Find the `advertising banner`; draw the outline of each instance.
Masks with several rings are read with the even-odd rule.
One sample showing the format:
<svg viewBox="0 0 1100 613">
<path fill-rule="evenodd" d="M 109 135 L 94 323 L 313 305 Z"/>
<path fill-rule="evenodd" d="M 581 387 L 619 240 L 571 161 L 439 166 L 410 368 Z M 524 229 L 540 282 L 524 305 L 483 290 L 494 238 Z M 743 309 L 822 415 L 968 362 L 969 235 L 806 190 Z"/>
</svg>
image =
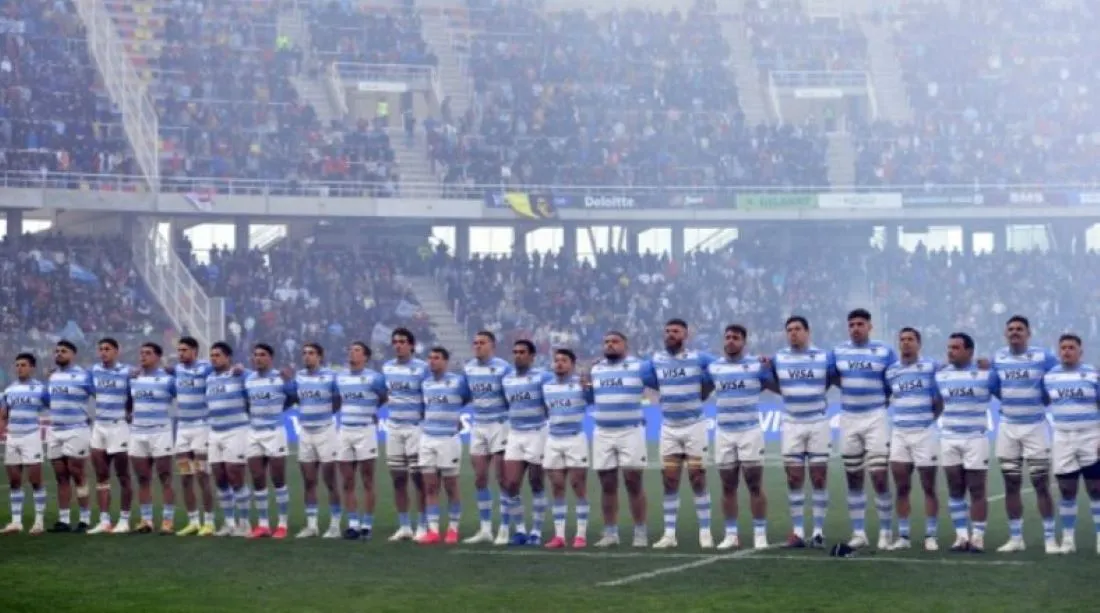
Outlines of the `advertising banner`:
<svg viewBox="0 0 1100 613">
<path fill-rule="evenodd" d="M 868 193 L 828 193 L 820 194 L 817 201 L 818 207 L 822 209 L 849 209 L 862 210 L 885 209 L 899 209 L 903 206 L 901 193 L 892 193 L 870 192 Z"/>
<path fill-rule="evenodd" d="M 748 194 L 739 194 L 736 198 L 736 208 L 740 210 L 794 210 L 815 208 L 817 204 L 817 194 L 803 193 L 776 193 Z"/>
</svg>

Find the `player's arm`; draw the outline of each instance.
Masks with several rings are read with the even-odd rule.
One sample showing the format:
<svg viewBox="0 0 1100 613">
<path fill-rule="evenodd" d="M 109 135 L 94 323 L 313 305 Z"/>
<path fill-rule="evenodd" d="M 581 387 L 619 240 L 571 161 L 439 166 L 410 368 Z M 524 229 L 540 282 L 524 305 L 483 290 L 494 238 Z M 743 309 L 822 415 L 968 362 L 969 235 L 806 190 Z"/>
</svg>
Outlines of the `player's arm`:
<svg viewBox="0 0 1100 613">
<path fill-rule="evenodd" d="M 701 397 L 704 401 L 708 399 L 714 391 L 715 386 L 709 370 L 711 364 L 713 363 L 714 359 L 710 354 L 702 353 L 700 356 L 700 365 L 702 374 L 701 393 Z"/>
<path fill-rule="evenodd" d="M 759 378 L 762 389 L 776 394 L 780 393 L 778 382 L 774 368 L 769 368 L 762 366 L 759 372 Z"/>
<path fill-rule="evenodd" d="M 0 440 L 6 439 L 6 434 L 9 415 L 9 410 L 6 398 L 6 393 L 0 393 Z"/>
<path fill-rule="evenodd" d="M 938 420 L 943 413 L 945 406 L 941 390 L 934 374 L 932 375 L 931 389 L 933 409 L 933 418 Z"/>
<path fill-rule="evenodd" d="M 659 391 L 659 382 L 656 375 L 656 371 L 652 360 L 648 359 L 645 359 L 641 361 L 640 373 L 644 387 L 647 388 Z"/>
<path fill-rule="evenodd" d="M 331 373 L 330 392 L 332 396 L 333 413 L 340 411 L 342 407 L 342 402 L 343 398 L 340 394 L 337 383 L 337 377 L 334 371 Z"/>
<path fill-rule="evenodd" d="M 388 390 L 384 376 L 380 375 L 375 377 L 372 383 L 372 391 L 377 395 L 379 402 L 379 407 L 380 407 L 388 403 L 389 399 Z"/>
<path fill-rule="evenodd" d="M 1001 383 L 1000 378 L 996 371 L 992 369 L 988 371 L 989 388 L 991 396 L 996 396 L 999 400 L 1001 397 Z"/>
<path fill-rule="evenodd" d="M 283 381 L 284 403 L 283 411 L 285 411 L 299 402 L 298 393 L 298 384 L 296 379 L 292 377 L 288 379 L 284 377 Z"/>
<path fill-rule="evenodd" d="M 835 387 L 840 388 L 843 382 L 836 362 L 834 350 L 827 350 L 826 354 L 827 364 L 826 389 L 827 391 L 829 387 Z"/>
<path fill-rule="evenodd" d="M 468 384 L 467 377 L 463 374 L 458 374 L 458 391 L 463 403 L 461 404 L 466 405 L 472 401 L 472 394 Z"/>
</svg>

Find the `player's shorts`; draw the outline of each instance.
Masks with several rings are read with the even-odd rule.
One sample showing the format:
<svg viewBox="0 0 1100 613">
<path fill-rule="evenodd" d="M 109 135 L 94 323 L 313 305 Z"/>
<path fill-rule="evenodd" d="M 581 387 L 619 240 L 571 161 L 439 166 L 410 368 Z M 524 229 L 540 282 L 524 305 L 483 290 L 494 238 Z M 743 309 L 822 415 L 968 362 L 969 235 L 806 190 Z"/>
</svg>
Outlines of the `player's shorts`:
<svg viewBox="0 0 1100 613">
<path fill-rule="evenodd" d="M 631 470 L 641 470 L 647 467 L 647 450 L 644 427 L 640 426 L 623 428 L 602 428 L 598 426 L 594 429 L 592 448 L 592 466 L 594 470 L 599 471 L 622 469 Z"/>
<path fill-rule="evenodd" d="M 412 425 L 396 424 L 389 422 L 386 429 L 386 451 L 387 463 L 391 469 L 417 469 L 417 459 L 419 455 L 421 429 L 419 425 Z"/>
<path fill-rule="evenodd" d="M 283 425 L 272 428 L 258 429 L 249 429 L 246 458 L 281 458 L 286 456 L 288 452 L 287 434 Z"/>
<path fill-rule="evenodd" d="M 989 470 L 990 450 L 989 439 L 984 435 L 972 437 L 962 438 L 943 438 L 941 442 L 941 467 L 954 467 L 961 466 L 966 470 Z"/>
<path fill-rule="evenodd" d="M 585 469 L 589 466 L 589 445 L 586 437 L 582 432 L 572 436 L 547 436 L 541 464 L 544 470 L 558 470 L 578 468 Z"/>
<path fill-rule="evenodd" d="M 918 467 L 933 467 L 938 465 L 940 453 L 940 443 L 938 430 L 934 427 L 919 429 L 895 428 L 892 433 L 890 447 L 889 462 L 912 464 Z"/>
<path fill-rule="evenodd" d="M 507 423 L 476 423 L 471 428 L 469 451 L 471 456 L 485 456 L 504 452 L 507 444 L 508 428 Z"/>
<path fill-rule="evenodd" d="M 660 441 L 659 448 L 661 457 L 678 456 L 685 456 L 691 458 L 704 458 L 709 450 L 707 424 L 705 421 L 701 420 L 695 423 L 683 425 L 669 424 L 663 424 L 660 433 Z"/>
<path fill-rule="evenodd" d="M 227 431 L 211 431 L 209 436 L 208 455 L 208 463 L 213 464 L 223 463 L 228 464 L 246 464 L 249 438 L 249 431 L 247 427 Z"/>
<path fill-rule="evenodd" d="M 997 433 L 995 448 L 995 456 L 1000 459 L 1019 460 L 1048 460 L 1051 456 L 1051 440 L 1049 427 L 1045 420 L 1035 424 L 1008 424 L 1002 420 Z"/>
<path fill-rule="evenodd" d="M 344 462 L 353 462 L 373 460 L 378 457 L 378 438 L 376 425 L 352 428 L 342 427 L 339 431 L 337 437 L 337 461 Z"/>
<path fill-rule="evenodd" d="M 759 426 L 745 430 L 737 431 L 718 429 L 715 436 L 715 462 L 720 469 L 727 469 L 742 464 L 761 464 L 765 458 L 765 443 L 763 431 Z"/>
<path fill-rule="evenodd" d="M 209 436 L 210 430 L 206 425 L 181 428 L 177 431 L 175 441 L 175 452 L 177 455 L 184 454 L 192 454 L 205 456 L 208 452 Z"/>
<path fill-rule="evenodd" d="M 442 476 L 449 477 L 458 476 L 461 467 L 462 447 L 461 439 L 456 435 L 452 437 L 438 437 L 425 435 L 421 437 L 417 462 L 421 471 L 438 471 Z"/>
<path fill-rule="evenodd" d="M 1052 462 L 1055 475 L 1067 475 L 1091 468 L 1100 461 L 1100 428 L 1091 428 L 1087 429 L 1071 431 L 1058 429 L 1054 430 Z"/>
<path fill-rule="evenodd" d="M 158 458 L 174 455 L 174 444 L 172 434 L 170 430 L 155 432 L 133 432 L 131 436 L 129 456 L 139 458 Z"/>
<path fill-rule="evenodd" d="M 334 426 L 330 425 L 322 429 L 313 431 L 305 429 L 301 430 L 298 447 L 298 463 L 305 463 L 319 462 L 324 463 L 337 461 L 338 447 L 337 441 L 338 431 Z"/>
<path fill-rule="evenodd" d="M 36 429 L 33 433 L 17 436 L 9 435 L 5 445 L 4 458 L 4 466 L 23 466 L 40 465 L 44 458 L 44 449 L 41 433 Z"/>
<path fill-rule="evenodd" d="M 888 456 L 890 444 L 890 435 L 887 420 L 887 412 L 883 410 L 876 410 L 863 413 L 842 412 L 839 417 L 840 441 L 840 452 L 843 457 L 873 457 L 884 458 Z"/>
<path fill-rule="evenodd" d="M 504 461 L 520 461 L 535 465 L 542 465 L 547 435 L 546 427 L 536 430 L 511 430 L 508 435 L 504 456 Z"/>
<path fill-rule="evenodd" d="M 46 441 L 46 452 L 48 460 L 53 460 L 65 458 L 84 458 L 88 456 L 90 448 L 91 429 L 84 427 L 74 429 L 62 430 L 48 430 Z"/>
<path fill-rule="evenodd" d="M 830 422 L 826 419 L 814 422 L 795 422 L 784 420 L 781 426 L 781 452 L 785 460 L 801 459 L 810 463 L 827 463 L 832 447 L 832 435 Z"/>
<path fill-rule="evenodd" d="M 93 424 L 90 442 L 90 449 L 106 451 L 110 455 L 127 452 L 130 446 L 131 434 L 129 424 L 122 420 L 112 420 L 108 421 L 98 421 Z"/>
</svg>

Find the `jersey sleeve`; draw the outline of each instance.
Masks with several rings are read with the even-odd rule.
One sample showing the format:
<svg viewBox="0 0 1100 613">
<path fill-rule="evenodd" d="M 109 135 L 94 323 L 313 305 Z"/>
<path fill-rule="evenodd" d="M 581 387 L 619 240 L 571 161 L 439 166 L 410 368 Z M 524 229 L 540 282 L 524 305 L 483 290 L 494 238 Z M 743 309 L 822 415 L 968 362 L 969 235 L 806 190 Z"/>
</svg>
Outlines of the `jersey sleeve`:
<svg viewBox="0 0 1100 613">
<path fill-rule="evenodd" d="M 176 398 L 178 393 L 177 388 L 177 384 L 175 376 L 169 376 L 168 381 L 168 391 L 171 398 Z"/>
<path fill-rule="evenodd" d="M 467 404 L 472 401 L 472 395 L 465 375 L 456 375 L 457 379 L 457 387 L 459 394 L 462 399 L 463 404 Z"/>
<path fill-rule="evenodd" d="M 991 368 L 988 372 L 988 384 L 991 396 L 1000 397 L 1001 391 L 1000 378 L 996 370 Z"/>
<path fill-rule="evenodd" d="M 82 387 L 88 395 L 95 395 L 95 387 L 93 375 L 90 371 L 85 371 L 84 381 Z"/>
<path fill-rule="evenodd" d="M 656 372 L 652 360 L 648 359 L 641 360 L 640 370 L 640 374 L 644 387 L 652 389 L 659 389 L 659 383 L 657 379 Z"/>
<path fill-rule="evenodd" d="M 1048 350 L 1049 351 L 1045 351 L 1043 368 L 1045 372 L 1048 372 L 1056 366 L 1057 366 L 1059 362 L 1058 359 L 1054 353 Z"/>
<path fill-rule="evenodd" d="M 283 385 L 283 393 L 288 397 L 293 397 L 297 395 L 298 389 L 298 383 L 296 378 L 288 380 L 284 380 Z"/>
<path fill-rule="evenodd" d="M 774 361 L 771 366 L 761 364 L 759 370 L 759 379 L 762 384 L 768 384 L 773 382 L 776 380 L 773 367 L 774 365 Z"/>
<path fill-rule="evenodd" d="M 835 350 L 830 349 L 826 351 L 827 375 L 836 377 L 841 376 L 837 364 Z"/>
<path fill-rule="evenodd" d="M 388 389 L 384 375 L 379 374 L 378 376 L 374 377 L 371 388 L 373 392 L 381 396 L 382 395 L 388 393 Z"/>
</svg>

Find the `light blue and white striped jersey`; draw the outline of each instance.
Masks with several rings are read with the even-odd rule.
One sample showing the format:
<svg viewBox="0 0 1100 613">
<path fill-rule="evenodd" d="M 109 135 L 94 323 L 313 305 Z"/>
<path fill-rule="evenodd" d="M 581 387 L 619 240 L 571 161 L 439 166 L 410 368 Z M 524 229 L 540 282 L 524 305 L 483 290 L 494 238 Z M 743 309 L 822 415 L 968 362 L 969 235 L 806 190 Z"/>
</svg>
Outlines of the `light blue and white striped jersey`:
<svg viewBox="0 0 1100 613">
<path fill-rule="evenodd" d="M 513 370 L 511 364 L 500 358 L 494 357 L 484 362 L 474 359 L 465 364 L 463 370 L 471 395 L 472 422 L 476 424 L 493 423 L 504 423 L 508 416 L 508 407 L 502 384 L 503 378 Z"/>
<path fill-rule="evenodd" d="M 509 429 L 516 431 L 531 431 L 540 429 L 547 423 L 547 413 L 544 401 L 542 389 L 543 384 L 553 379 L 553 374 L 537 369 L 530 369 L 521 373 L 515 368 L 502 379 L 502 386 L 508 403 Z"/>
<path fill-rule="evenodd" d="M 424 404 L 422 390 L 422 381 L 429 373 L 428 366 L 425 361 L 416 358 L 412 358 L 405 363 L 393 358 L 383 364 L 383 371 L 388 391 L 388 400 L 386 406 L 388 410 L 388 420 L 398 425 L 416 425 L 421 422 L 424 411 Z"/>
<path fill-rule="evenodd" d="M 437 378 L 431 375 L 423 381 L 422 389 L 425 411 L 422 426 L 422 435 L 433 437 L 452 437 L 458 435 L 460 428 L 460 415 L 463 407 L 472 398 L 465 376 L 454 373 L 445 373 Z"/>
<path fill-rule="evenodd" d="M 338 373 L 336 380 L 336 385 L 341 401 L 341 428 L 363 428 L 376 424 L 382 397 L 387 393 L 386 382 L 382 374 L 368 368 L 353 370 L 349 367 Z"/>
<path fill-rule="evenodd" d="M 38 433 L 40 425 L 40 419 L 49 407 L 50 402 L 49 393 L 46 385 L 35 379 L 30 379 L 26 381 L 17 381 L 8 386 L 0 397 L 0 405 L 8 411 L 8 437 L 16 438 Z"/>
<path fill-rule="evenodd" d="M 1014 354 L 1008 346 L 996 352 L 993 361 L 993 367 L 999 378 L 1001 386 L 1000 397 L 1001 419 L 1003 423 L 1016 424 L 1035 424 L 1045 420 L 1045 408 L 1042 395 L 1043 376 L 1058 364 L 1058 360 L 1051 352 L 1039 347 L 1028 347 L 1026 351 L 1019 354 Z"/>
<path fill-rule="evenodd" d="M 625 428 L 641 426 L 644 422 L 644 414 L 643 395 L 645 388 L 656 389 L 658 385 L 652 362 L 631 356 L 615 361 L 602 359 L 593 366 L 590 374 L 594 395 L 592 413 L 596 426 L 603 428 Z"/>
<path fill-rule="evenodd" d="M 245 385 L 245 377 L 249 375 L 247 371 L 239 375 L 234 375 L 231 368 L 223 372 L 213 371 L 208 377 L 206 383 L 206 402 L 208 409 L 208 419 L 211 430 L 215 432 L 227 432 L 244 428 L 249 425 L 248 404 L 248 395 Z"/>
<path fill-rule="evenodd" d="M 826 395 L 830 375 L 836 372 L 834 353 L 811 346 L 800 352 L 789 347 L 780 350 L 772 360 L 777 380 L 783 401 L 787 420 L 792 422 L 811 423 L 826 419 L 827 404 Z"/>
<path fill-rule="evenodd" d="M 170 431 L 172 426 L 172 403 L 177 394 L 175 379 L 161 367 L 151 372 L 143 371 L 129 381 L 130 394 L 133 401 L 131 427 L 133 433 L 156 433 Z"/>
<path fill-rule="evenodd" d="M 862 413 L 878 410 L 885 410 L 887 406 L 887 387 L 885 379 L 885 373 L 888 367 L 898 360 L 894 349 L 878 340 L 871 340 L 865 344 L 858 345 L 850 341 L 836 347 L 833 351 L 836 367 L 840 380 L 842 410 L 851 413 Z"/>
<path fill-rule="evenodd" d="M 50 399 L 50 428 L 55 431 L 71 430 L 88 427 L 88 404 L 95 391 L 91 374 L 81 367 L 73 365 L 50 374 L 48 381 L 48 392 Z"/>
<path fill-rule="evenodd" d="M 245 389 L 247 391 L 251 429 L 255 431 L 267 431 L 284 427 L 283 413 L 294 398 L 294 383 L 290 381 L 285 381 L 277 370 L 269 369 L 265 371 L 249 371 L 244 378 Z"/>
<path fill-rule="evenodd" d="M 1054 429 L 1064 431 L 1083 431 L 1096 429 L 1100 422 L 1100 375 L 1094 367 L 1083 364 L 1070 369 L 1058 363 L 1043 378 L 1044 391 L 1049 400 Z"/>
<path fill-rule="evenodd" d="M 189 365 L 181 363 L 175 366 L 175 374 L 177 393 L 177 419 L 178 427 L 182 429 L 206 427 L 207 423 L 206 388 L 206 379 L 213 371 L 211 364 L 205 361 L 196 361 Z"/>
<path fill-rule="evenodd" d="M 715 386 L 713 397 L 716 414 L 716 426 L 723 431 L 744 431 L 761 427 L 759 408 L 760 398 L 765 385 L 773 380 L 771 369 L 760 362 L 760 358 L 756 356 L 744 356 L 738 359 L 732 359 L 728 356 L 721 356 L 708 366 L 708 373 Z"/>
<path fill-rule="evenodd" d="M 338 405 L 339 394 L 336 383 L 337 375 L 333 370 L 326 368 L 320 368 L 313 371 L 305 369 L 299 370 L 295 378 L 296 394 L 298 399 L 300 424 L 305 430 L 314 431 L 320 431 L 334 424 L 334 412 Z"/>
<path fill-rule="evenodd" d="M 939 365 L 933 360 L 919 357 L 911 363 L 900 361 L 894 363 L 886 370 L 886 380 L 890 390 L 890 407 L 892 411 L 892 422 L 894 427 L 899 429 L 914 430 L 925 429 L 933 425 L 935 408 L 934 404 L 938 396 L 937 386 L 935 382 L 935 374 Z"/>
<path fill-rule="evenodd" d="M 112 366 L 107 366 L 101 363 L 96 363 L 91 369 L 95 397 L 94 402 L 95 409 L 94 419 L 98 421 L 121 421 L 125 420 L 127 402 L 130 396 L 129 384 L 131 367 L 117 362 Z"/>
<path fill-rule="evenodd" d="M 653 354 L 652 362 L 657 380 L 663 423 L 680 426 L 698 423 L 703 417 L 703 384 L 709 382 L 707 368 L 715 359 L 709 354 L 692 350 L 685 350 L 673 355 L 664 349 Z"/>
<path fill-rule="evenodd" d="M 984 436 L 988 430 L 988 414 L 991 398 L 999 392 L 999 383 L 996 372 L 992 370 L 981 370 L 975 365 L 968 365 L 960 368 L 949 364 L 937 372 L 934 378 L 937 390 L 944 403 L 944 409 L 941 419 L 941 427 L 944 437 L 957 438 Z"/>
<path fill-rule="evenodd" d="M 542 385 L 542 394 L 548 412 L 549 430 L 549 437 L 571 437 L 583 432 L 584 419 L 587 407 L 593 402 L 593 395 L 592 390 L 586 390 L 578 376 L 572 375 L 562 379 L 553 375 Z"/>
</svg>

